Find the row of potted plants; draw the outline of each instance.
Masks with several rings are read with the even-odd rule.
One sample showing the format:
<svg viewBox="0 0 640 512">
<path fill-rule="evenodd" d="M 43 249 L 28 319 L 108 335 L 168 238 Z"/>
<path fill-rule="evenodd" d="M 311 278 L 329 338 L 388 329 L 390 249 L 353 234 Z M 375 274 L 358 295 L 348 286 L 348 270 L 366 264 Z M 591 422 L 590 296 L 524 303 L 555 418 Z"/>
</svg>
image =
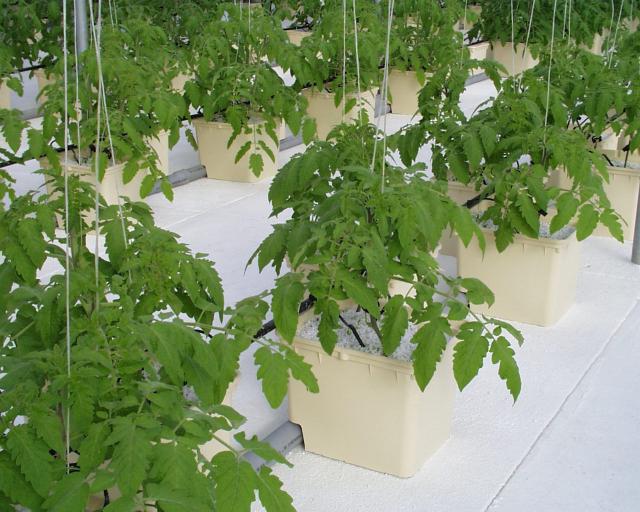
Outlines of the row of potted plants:
<svg viewBox="0 0 640 512">
<path fill-rule="evenodd" d="M 302 425 L 307 449 L 398 476 L 411 476 L 448 437 L 454 381 L 463 390 L 489 359 L 515 400 L 522 389 L 514 350 L 523 337 L 509 323 L 484 316 L 514 317 L 505 307 L 508 291 L 500 286 L 509 270 L 521 279 L 523 265 L 539 265 L 536 252 L 547 258 L 538 277 L 519 285 L 546 307 L 515 319 L 546 324 L 556 321 L 572 301 L 571 277 L 557 302 L 536 293 L 536 286 L 551 288 L 573 271 L 578 243 L 602 223 L 619 239 L 622 225 L 606 196 L 606 165 L 591 144 L 603 125 L 602 117 L 580 110 L 593 91 L 575 91 L 555 81 L 547 102 L 544 64 L 519 78 L 500 82 L 497 65 L 482 64 L 500 91 L 492 105 L 467 119 L 458 106 L 466 78 L 478 64 L 468 59 L 451 21 L 458 18 L 435 5 L 415 11 L 411 23 L 426 29 L 421 44 L 459 45 L 454 57 L 409 62 L 416 74 L 428 76 L 418 95 L 419 121 L 390 139 L 387 151 L 365 115 L 329 131 L 277 173 L 268 194 L 275 214 L 290 209 L 292 217 L 275 228 L 255 253 L 260 268 L 273 264 L 279 275 L 274 289 L 225 309 L 219 280 L 209 261 L 191 254 L 168 233 L 155 227 L 148 209 L 139 203 L 124 203 L 123 210 L 103 204 L 99 229 L 106 239 L 107 257 L 100 262 L 97 282 L 86 238 L 91 229 L 80 212 L 93 209 L 92 186 L 70 178 L 70 216 L 63 202 L 62 162 L 50 142 L 63 143 L 61 85 L 50 85 L 42 130 L 28 129 L 12 111 L 2 111 L 2 129 L 14 158 L 49 157 L 52 197 L 14 196 L 6 174 L 2 190 L 12 201 L 2 212 L 5 298 L 3 321 L 10 342 L 3 347 L 3 463 L 10 484 L 0 488 L 0 497 L 7 506 L 84 510 L 92 495 L 101 494 L 98 510 L 195 509 L 247 510 L 257 494 L 267 510 L 290 510 L 293 502 L 267 467 L 256 473 L 241 457 L 244 449 L 281 463 L 282 457 L 268 447 L 238 433 L 234 446 L 223 433 L 240 426 L 241 417 L 223 403 L 237 371 L 237 362 L 270 311 L 282 340 L 265 340 L 255 355 L 266 398 L 276 407 L 289 388 L 291 418 Z M 334 110 L 358 101 L 355 32 L 350 33 L 349 90 L 342 80 L 341 14 L 316 10 L 312 34 L 301 42 L 302 61 L 267 16 L 252 8 L 250 31 L 246 10 L 226 5 L 189 45 L 188 67 L 194 74 L 182 93 L 171 89 L 167 62 L 158 62 L 142 39 L 156 40 L 160 49 L 167 36 L 157 27 L 133 31 L 104 27 L 104 90 L 117 91 L 127 102 L 108 104 L 113 148 L 105 135 L 99 152 L 95 137 L 97 115 L 72 120 L 72 137 L 79 119 L 76 160 L 97 152 L 101 171 L 116 151 L 126 162 L 127 178 L 149 173 L 140 184 L 144 195 L 162 174 L 153 159 L 145 159 L 144 139 L 164 129 L 173 134 L 190 106 L 200 109 L 207 128 L 221 116 L 232 128 L 224 137 L 238 148 L 215 154 L 253 158 L 252 170 L 264 172 L 274 150 L 281 118 L 312 138 L 316 127 L 305 112 L 304 96 L 281 86 L 267 60 L 289 61 L 300 87 L 310 84 L 331 91 Z M 79 90 L 83 111 L 96 112 L 100 101 L 95 59 L 90 52 L 82 56 L 84 88 Z M 435 256 L 450 230 L 458 237 L 459 277 L 444 274 Z M 48 257 L 66 264 L 62 247 L 70 247 L 70 289 L 62 276 L 43 282 L 36 273 Z M 628 51 L 611 63 L 622 87 L 637 81 Z M 622 102 L 629 153 L 635 148 L 633 103 L 615 96 L 609 103 Z M 384 51 L 372 23 L 357 30 L 359 44 Z M 228 448 L 209 460 L 198 448 L 212 439 Z M 429 167 L 415 162 L 419 147 L 431 143 L 435 154 Z M 66 289 L 71 290 L 71 330 L 63 322 Z M 55 215 L 69 223 L 69 238 L 55 232 Z M 73 348 L 70 380 L 65 367 L 67 333 Z M 145 104 L 146 84 L 154 80 L 157 98 Z M 313 314 L 298 315 L 304 297 L 315 304 Z M 508 252 L 524 253 L 527 259 L 504 265 Z M 304 68 L 320 54 L 326 58 L 324 68 Z M 361 67 L 361 92 L 374 82 Z M 391 150 L 398 150 L 405 166 L 392 165 Z M 25 132 L 29 150 L 17 155 Z M 455 188 L 468 197 L 455 201 L 450 191 Z M 44 479 L 35 472 L 40 459 L 44 461 Z M 637 36 L 630 35 L 622 48 L 632 48 Z M 71 454 L 61 439 L 70 432 Z M 558 184 L 558 168 L 569 183 Z M 131 78 L 119 77 L 118 70 L 131 71 Z M 410 61 L 414 42 L 403 53 Z M 369 20 L 363 11 L 356 23 Z"/>
</svg>

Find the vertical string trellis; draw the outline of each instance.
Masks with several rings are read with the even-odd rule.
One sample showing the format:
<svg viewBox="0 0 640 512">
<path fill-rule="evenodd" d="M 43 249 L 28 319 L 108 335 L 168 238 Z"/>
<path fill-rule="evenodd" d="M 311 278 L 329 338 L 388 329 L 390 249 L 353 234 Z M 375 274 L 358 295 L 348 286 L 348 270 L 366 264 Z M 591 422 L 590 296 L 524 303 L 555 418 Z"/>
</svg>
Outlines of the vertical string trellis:
<svg viewBox="0 0 640 512">
<path fill-rule="evenodd" d="M 357 19 L 356 0 L 352 0 L 354 31 L 355 56 L 356 64 L 357 95 L 357 104 L 359 109 L 362 108 L 361 91 L 360 65 L 359 56 L 359 49 L 358 32 Z"/>
<path fill-rule="evenodd" d="M 68 97 L 68 57 L 67 34 L 67 0 L 62 0 L 63 6 L 63 62 L 64 70 L 63 74 L 64 88 L 64 166 L 63 174 L 64 184 L 64 202 L 65 220 L 64 224 L 66 245 L 65 253 L 65 338 L 67 383 L 65 419 L 64 423 L 66 472 L 70 474 L 70 396 L 71 374 L 71 346 L 70 295 L 70 272 L 71 268 L 69 251 L 71 250 L 70 243 L 68 175 L 69 163 L 69 129 L 68 122 L 69 118 Z"/>
<path fill-rule="evenodd" d="M 612 44 L 609 49 L 608 62 L 608 68 L 612 68 L 611 67 L 613 60 L 613 55 L 616 49 L 617 39 L 620 24 L 624 5 L 624 0 L 621 0 L 616 26 Z"/>
<path fill-rule="evenodd" d="M 346 28 L 347 30 L 346 14 L 347 10 L 346 5 L 346 0 L 342 0 L 343 14 L 343 48 L 342 71 L 342 120 L 343 122 L 346 115 L 346 60 L 347 56 L 346 47 Z"/>
<path fill-rule="evenodd" d="M 385 49 L 385 53 L 383 73 L 382 90 L 381 98 L 383 111 L 382 115 L 383 119 L 383 154 L 382 163 L 381 190 L 384 194 L 386 167 L 386 158 L 387 136 L 386 130 L 387 112 L 386 110 L 388 98 L 388 84 L 389 64 L 390 42 L 390 37 L 392 26 L 394 8 L 395 0 L 389 0 L 388 7 L 387 29 Z M 377 153 L 378 138 L 380 118 L 378 117 L 376 124 L 376 133 L 374 141 L 374 146 L 371 167 L 372 173 L 375 169 L 375 164 Z"/>
<path fill-rule="evenodd" d="M 546 139 L 548 120 L 549 109 L 550 103 L 551 81 L 551 76 L 553 61 L 553 52 L 555 40 L 556 17 L 557 7 L 557 1 L 559 0 L 554 0 L 553 9 L 552 29 L 550 45 L 549 66 L 547 80 L 547 86 L 546 101 L 544 122 L 543 147 L 546 143 Z"/>
</svg>

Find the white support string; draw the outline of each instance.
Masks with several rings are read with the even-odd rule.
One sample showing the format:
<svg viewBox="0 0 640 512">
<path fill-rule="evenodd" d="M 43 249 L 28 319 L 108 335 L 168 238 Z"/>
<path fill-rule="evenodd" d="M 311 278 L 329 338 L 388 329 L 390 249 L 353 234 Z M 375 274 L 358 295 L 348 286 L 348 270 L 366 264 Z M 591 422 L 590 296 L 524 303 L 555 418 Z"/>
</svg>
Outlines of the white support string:
<svg viewBox="0 0 640 512">
<path fill-rule="evenodd" d="M 613 59 L 613 55 L 615 51 L 617 42 L 617 37 L 621 20 L 622 13 L 624 4 L 624 0 L 621 0 L 620 8 L 619 12 L 615 31 L 612 45 L 609 51 L 608 69 L 612 66 Z"/>
<path fill-rule="evenodd" d="M 77 155 L 78 164 L 82 163 L 81 158 L 81 127 L 82 111 L 79 96 L 79 74 L 80 66 L 77 36 L 74 40 L 75 75 L 75 103 L 74 108 L 76 116 Z M 74 12 L 76 9 L 76 4 L 79 0 L 74 0 Z M 76 18 L 74 15 L 74 23 Z"/>
<path fill-rule="evenodd" d="M 357 99 L 358 109 L 362 109 L 361 88 L 360 68 L 359 55 L 358 28 L 357 23 L 357 19 L 356 0 L 352 0 L 353 15 L 354 29 L 354 35 L 356 66 L 357 88 Z"/>
<path fill-rule="evenodd" d="M 524 51 L 523 56 L 523 60 L 528 48 L 533 20 L 535 7 L 536 3 L 536 0 L 533 0 L 530 13 L 527 30 L 525 41 Z M 521 76 L 519 83 L 521 83 Z M 514 52 L 515 54 L 515 47 Z M 515 72 L 515 65 L 514 70 Z"/>
<path fill-rule="evenodd" d="M 63 0 L 63 54 L 64 76 L 64 169 L 63 173 L 64 179 L 64 203 L 65 219 L 64 224 L 66 245 L 65 252 L 65 319 L 66 331 L 65 340 L 66 348 L 67 400 L 64 426 L 65 434 L 65 451 L 66 473 L 70 473 L 70 403 L 71 363 L 71 346 L 70 295 L 70 253 L 71 247 L 70 243 L 68 174 L 69 164 L 69 137 L 68 80 L 68 58 L 67 35 L 67 1 Z"/>
<path fill-rule="evenodd" d="M 564 11 L 563 20 L 563 24 L 562 35 L 563 39 L 564 39 L 566 35 L 567 17 L 567 10 L 568 4 L 566 0 L 565 1 Z"/>
<path fill-rule="evenodd" d="M 511 32 L 512 54 L 512 69 L 515 74 L 516 68 L 516 53 L 515 30 L 515 21 L 514 4 L 514 0 L 511 0 L 510 3 L 511 27 Z"/>
<path fill-rule="evenodd" d="M 613 27 L 615 19 L 615 5 L 614 0 L 611 0 L 611 19 L 610 24 L 609 34 L 610 36 L 613 31 Z M 607 53 L 608 54 L 609 54 L 610 48 L 610 44 L 608 40 Z"/>
<path fill-rule="evenodd" d="M 382 88 L 382 105 L 384 110 L 382 115 L 383 119 L 383 152 L 382 167 L 381 192 L 384 193 L 385 186 L 386 164 L 387 132 L 386 128 L 387 114 L 386 110 L 388 98 L 388 83 L 389 65 L 390 43 L 390 37 L 392 25 L 394 6 L 395 0 L 390 0 L 388 6 L 388 16 L 385 55 Z M 377 153 L 377 149 L 380 118 L 376 120 L 376 132 L 374 142 L 374 147 L 371 167 L 372 173 L 375 169 L 375 164 Z"/>
<path fill-rule="evenodd" d="M 90 15 L 91 29 L 94 40 L 99 87 L 98 88 L 98 101 L 96 117 L 96 133 L 95 168 L 95 197 L 94 206 L 95 210 L 94 229 L 95 242 L 94 251 L 94 271 L 96 303 L 96 311 L 98 311 L 100 302 L 99 297 L 99 249 L 100 197 L 100 186 L 99 171 L 101 148 L 101 137 L 102 139 L 101 127 L 102 107 L 103 103 L 101 99 L 104 93 L 104 85 L 101 61 L 101 16 L 102 0 L 98 0 L 98 8 L 97 29 L 93 9 L 93 2 L 88 2 Z"/>
<path fill-rule="evenodd" d="M 550 102 L 551 75 L 552 69 L 553 57 L 553 53 L 555 38 L 556 15 L 557 9 L 557 0 L 554 0 L 553 12 L 552 29 L 550 47 L 549 67 L 548 71 L 547 84 L 547 89 L 546 102 L 544 124 L 544 129 L 543 144 L 546 143 L 546 136 L 548 121 L 548 117 Z"/>
<path fill-rule="evenodd" d="M 343 122 L 346 115 L 346 54 L 346 1 L 347 0 L 343 0 L 342 4 L 343 6 L 343 49 L 342 72 L 342 120 Z"/>
<path fill-rule="evenodd" d="M 571 40 L 571 27 L 572 15 L 573 5 L 572 4 L 573 0 L 569 0 L 569 4 L 568 23 L 568 39 Z"/>
</svg>

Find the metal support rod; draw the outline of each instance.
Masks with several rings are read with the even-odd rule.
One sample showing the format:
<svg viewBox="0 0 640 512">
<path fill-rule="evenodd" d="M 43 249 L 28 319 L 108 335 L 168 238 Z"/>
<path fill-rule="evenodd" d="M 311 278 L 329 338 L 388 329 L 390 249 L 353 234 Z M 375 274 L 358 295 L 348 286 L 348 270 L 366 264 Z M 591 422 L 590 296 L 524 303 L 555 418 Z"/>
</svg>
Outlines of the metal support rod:
<svg viewBox="0 0 640 512">
<path fill-rule="evenodd" d="M 634 264 L 640 265 L 640 188 L 639 186 L 638 199 L 638 204 L 636 213 L 634 235 L 631 260 Z"/>
<path fill-rule="evenodd" d="M 87 0 L 74 0 L 75 26 L 75 34 L 78 53 L 80 54 L 89 48 L 89 36 L 87 9 Z"/>
</svg>

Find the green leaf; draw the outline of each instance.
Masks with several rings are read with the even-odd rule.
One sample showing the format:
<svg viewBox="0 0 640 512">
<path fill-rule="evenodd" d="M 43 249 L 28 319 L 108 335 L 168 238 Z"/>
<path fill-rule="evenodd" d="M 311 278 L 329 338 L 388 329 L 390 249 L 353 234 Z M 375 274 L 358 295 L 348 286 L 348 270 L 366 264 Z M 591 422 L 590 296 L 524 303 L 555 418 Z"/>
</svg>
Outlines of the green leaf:
<svg viewBox="0 0 640 512">
<path fill-rule="evenodd" d="M 624 240 L 624 235 L 622 227 L 620 221 L 619 217 L 611 210 L 604 210 L 600 215 L 600 221 L 603 225 L 607 227 L 611 235 L 617 240 L 621 242 L 625 241 Z"/>
<path fill-rule="evenodd" d="M 597 226 L 599 218 L 599 214 L 591 204 L 585 204 L 580 209 L 580 210 L 576 227 L 576 231 L 577 239 L 580 241 L 585 239 L 592 234 Z"/>
<path fill-rule="evenodd" d="M 250 155 L 249 160 L 249 167 L 253 174 L 258 178 L 261 174 L 263 169 L 263 158 L 259 153 L 255 152 Z"/>
<path fill-rule="evenodd" d="M 86 435 L 82 441 L 79 448 L 80 456 L 78 462 L 82 473 L 86 474 L 103 463 L 106 451 L 106 441 L 110 432 L 107 422 L 93 423 L 89 428 Z"/>
<path fill-rule="evenodd" d="M 134 497 L 128 496 L 123 496 L 110 503 L 107 507 L 105 507 L 103 512 L 130 512 L 136 509 L 136 502 Z"/>
<path fill-rule="evenodd" d="M 148 465 L 151 448 L 149 441 L 145 438 L 143 433 L 130 418 L 124 418 L 115 425 L 113 432 L 107 441 L 107 445 L 115 445 L 111 465 L 114 471 L 119 488 L 125 496 L 131 496 L 137 493 L 145 477 Z"/>
<path fill-rule="evenodd" d="M 553 218 L 550 225 L 550 229 L 551 233 L 555 233 L 568 224 L 574 217 L 577 212 L 579 201 L 569 192 L 560 195 L 557 200 L 556 203 L 557 214 Z"/>
<path fill-rule="evenodd" d="M 463 278 L 459 280 L 461 286 L 467 290 L 466 295 L 470 303 L 475 304 L 487 304 L 490 306 L 494 303 L 495 297 L 492 291 L 481 281 L 475 278 Z"/>
<path fill-rule="evenodd" d="M 172 201 L 173 201 L 174 195 L 172 186 L 169 180 L 165 178 L 160 181 L 160 187 L 163 194 L 166 198 L 167 200 Z"/>
<path fill-rule="evenodd" d="M 273 474 L 271 468 L 263 466 L 257 475 L 257 482 L 260 501 L 267 512 L 295 512 L 291 496 L 282 489 L 282 483 L 278 477 Z"/>
<path fill-rule="evenodd" d="M 282 402 L 287 393 L 288 388 L 289 370 L 285 357 L 281 353 L 271 350 L 268 346 L 263 346 L 256 351 L 254 355 L 255 364 L 259 367 L 257 373 L 258 380 L 262 380 L 262 390 L 269 403 L 273 408 L 277 408 Z"/>
<path fill-rule="evenodd" d="M 349 272 L 345 269 L 339 269 L 336 275 L 348 296 L 375 318 L 379 318 L 380 314 L 378 300 L 373 290 L 368 287 L 366 280 L 354 273 Z"/>
<path fill-rule="evenodd" d="M 485 152 L 487 156 L 491 156 L 495 149 L 496 145 L 497 136 L 494 130 L 487 124 L 482 124 L 479 129 L 479 133 Z"/>
<path fill-rule="evenodd" d="M 528 225 L 532 230 L 538 236 L 540 229 L 539 213 L 530 196 L 524 192 L 518 195 L 516 200 L 521 213 Z"/>
<path fill-rule="evenodd" d="M 273 291 L 272 308 L 274 320 L 278 332 L 283 339 L 289 342 L 292 342 L 297 330 L 300 304 L 303 298 L 305 289 L 297 274 L 287 274 L 277 280 L 276 286 Z"/>
<path fill-rule="evenodd" d="M 0 487 L 0 491 L 10 498 L 13 503 L 18 503 L 30 509 L 34 512 L 39 511 L 42 502 L 42 498 L 26 480 L 18 468 L 10 459 L 8 454 L 0 452 Z"/>
<path fill-rule="evenodd" d="M 412 342 L 417 345 L 412 356 L 413 364 L 416 381 L 421 390 L 424 390 L 434 376 L 437 365 L 441 360 L 447 344 L 447 340 L 443 330 L 436 328 L 435 322 L 430 322 L 422 327 L 413 335 Z"/>
<path fill-rule="evenodd" d="M 255 498 L 255 490 L 258 485 L 256 474 L 249 463 L 236 457 L 233 453 L 226 451 L 218 454 L 212 459 L 216 498 L 216 512 L 238 512 L 249 511 L 251 504 Z"/>
<path fill-rule="evenodd" d="M 304 144 L 307 145 L 311 143 L 315 136 L 317 131 L 316 120 L 313 118 L 307 117 L 304 121 L 302 127 L 302 139 Z"/>
<path fill-rule="evenodd" d="M 169 488 L 165 485 L 149 484 L 147 490 L 145 497 L 145 501 L 155 501 L 161 507 L 156 509 L 165 512 L 173 512 L 194 511 L 202 507 L 202 503 L 196 498 L 190 495 L 187 490 Z"/>
<path fill-rule="evenodd" d="M 110 261 L 116 269 L 120 269 L 124 261 L 124 257 L 126 249 L 126 242 L 124 234 L 123 220 L 119 216 L 115 216 L 115 218 L 111 219 L 103 224 L 102 230 L 105 237 L 105 243 L 108 256 Z"/>
<path fill-rule="evenodd" d="M 503 379 L 515 402 L 520 394 L 522 384 L 518 367 L 514 357 L 515 353 L 507 340 L 503 337 L 500 337 L 491 343 L 492 362 L 499 365 L 499 377 Z"/>
<path fill-rule="evenodd" d="M 387 271 L 386 264 L 385 253 L 370 247 L 365 247 L 362 250 L 364 264 L 367 271 L 367 280 L 372 283 L 381 294 L 385 294 L 388 292 L 389 284 L 389 272 Z"/>
<path fill-rule="evenodd" d="M 62 480 L 57 483 L 53 489 L 53 494 L 45 501 L 44 505 L 49 512 L 84 512 L 89 496 L 89 485 L 86 483 L 83 475 L 79 473 L 72 473 L 63 476 Z"/>
<path fill-rule="evenodd" d="M 483 152 L 481 144 L 478 138 L 475 133 L 470 132 L 463 136 L 463 144 L 465 152 L 471 167 L 475 169 L 479 167 L 483 156 Z"/>
<path fill-rule="evenodd" d="M 464 389 L 478 373 L 489 350 L 489 343 L 482 335 L 482 324 L 470 322 L 462 325 L 460 330 L 457 336 L 460 341 L 454 346 L 454 357 L 453 364 L 454 376 L 460 390 Z"/>
<path fill-rule="evenodd" d="M 333 301 L 328 301 L 322 310 L 318 330 L 319 339 L 324 351 L 329 354 L 332 354 L 338 339 L 337 332 L 339 316 L 340 313 L 338 304 Z"/>
<path fill-rule="evenodd" d="M 290 467 L 293 467 L 280 452 L 276 450 L 269 444 L 259 440 L 256 435 L 250 438 L 247 438 L 245 432 L 240 432 L 233 437 L 244 449 L 252 452 L 261 458 L 265 461 L 269 462 L 271 461 L 286 465 Z"/>
<path fill-rule="evenodd" d="M 7 435 L 6 447 L 11 456 L 19 466 L 26 479 L 42 497 L 48 496 L 52 482 L 52 470 L 50 461 L 51 459 L 48 448 L 41 440 L 32 435 L 31 428 L 27 425 L 21 425 L 11 429 Z"/>
<path fill-rule="evenodd" d="M 29 415 L 30 423 L 34 428 L 37 434 L 47 445 L 51 449 L 62 455 L 65 451 L 63 440 L 63 430 L 61 418 L 51 410 L 40 410 L 34 411 Z"/>
<path fill-rule="evenodd" d="M 382 339 L 383 351 L 386 356 L 393 354 L 400 344 L 402 338 L 408 327 L 409 314 L 404 304 L 404 298 L 400 295 L 395 295 L 385 304 L 383 320 L 381 329 Z"/>
<path fill-rule="evenodd" d="M 235 163 L 237 164 L 249 150 L 251 147 L 251 141 L 246 141 L 240 148 L 237 153 L 235 157 Z"/>
</svg>

